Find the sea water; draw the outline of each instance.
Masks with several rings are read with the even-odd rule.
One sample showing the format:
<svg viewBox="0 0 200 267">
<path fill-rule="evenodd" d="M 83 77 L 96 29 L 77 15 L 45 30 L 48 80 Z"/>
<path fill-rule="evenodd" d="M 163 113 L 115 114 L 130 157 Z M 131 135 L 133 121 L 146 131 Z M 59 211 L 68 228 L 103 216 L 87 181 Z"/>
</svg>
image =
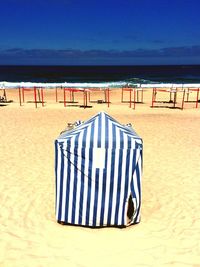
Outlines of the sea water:
<svg viewBox="0 0 200 267">
<path fill-rule="evenodd" d="M 75 87 L 109 87 L 111 88 L 122 87 L 127 85 L 140 87 L 153 87 L 156 85 L 161 87 L 166 86 L 179 86 L 186 87 L 184 86 L 200 87 L 200 65 L 191 65 L 165 66 L 160 66 L 0 66 L 0 88 L 4 88 L 24 86 L 42 86 L 51 88 L 56 86 Z"/>
</svg>

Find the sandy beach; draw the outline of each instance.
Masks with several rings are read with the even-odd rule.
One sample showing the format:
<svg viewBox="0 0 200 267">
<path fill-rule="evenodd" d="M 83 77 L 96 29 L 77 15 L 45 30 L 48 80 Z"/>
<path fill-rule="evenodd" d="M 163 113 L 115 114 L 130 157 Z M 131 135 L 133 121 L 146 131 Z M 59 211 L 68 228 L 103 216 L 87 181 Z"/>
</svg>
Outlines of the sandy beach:
<svg viewBox="0 0 200 267">
<path fill-rule="evenodd" d="M 199 209 L 200 197 L 199 191 L 200 187 L 200 106 L 197 110 L 194 103 L 187 104 L 183 110 L 164 108 L 151 108 L 151 90 L 144 91 L 144 104 L 137 104 L 135 110 L 129 107 L 128 103 L 120 103 L 120 91 L 115 90 L 111 92 L 111 105 L 92 103 L 92 108 L 84 109 L 77 107 L 64 107 L 62 103 L 55 103 L 55 96 L 53 91 L 45 92 L 45 107 L 35 108 L 34 103 L 26 103 L 20 108 L 17 90 L 8 90 L 7 97 L 15 101 L 0 108 L 1 133 L 0 150 L 0 164 L 1 168 L 0 183 L 0 267 L 52 267 L 56 266 L 85 267 L 159 266 L 187 266 L 196 267 L 200 266 L 200 215 Z M 115 228 L 109 228 L 95 229 L 71 226 L 63 226 L 57 223 L 55 217 L 55 186 L 54 163 L 54 141 L 69 122 L 88 119 L 100 111 L 104 111 L 123 124 L 132 123 L 134 129 L 142 137 L 144 144 L 143 174 L 142 181 L 142 204 L 141 223 L 123 229 Z M 94 97 L 101 98 L 100 92 Z M 27 100 L 32 98 L 32 95 L 27 95 Z"/>
</svg>

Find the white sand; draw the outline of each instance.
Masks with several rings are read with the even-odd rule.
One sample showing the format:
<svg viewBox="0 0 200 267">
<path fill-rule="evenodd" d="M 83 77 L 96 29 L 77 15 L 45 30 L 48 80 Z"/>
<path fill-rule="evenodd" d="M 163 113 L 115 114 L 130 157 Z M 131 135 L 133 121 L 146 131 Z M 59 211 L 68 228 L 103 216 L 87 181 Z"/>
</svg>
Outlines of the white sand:
<svg viewBox="0 0 200 267">
<path fill-rule="evenodd" d="M 196 110 L 193 104 L 188 104 L 184 110 L 160 109 L 150 109 L 151 97 L 150 93 L 145 92 L 145 104 L 136 105 L 136 110 L 130 109 L 127 104 L 120 104 L 120 94 L 113 91 L 111 100 L 113 101 L 109 109 L 105 104 L 94 104 L 92 109 L 83 109 L 72 107 L 64 108 L 62 103 L 53 103 L 54 96 L 49 96 L 46 107 L 35 109 L 33 103 L 27 103 L 21 108 L 17 102 L 17 92 L 10 91 L 7 96 L 16 102 L 0 108 L 1 133 L 0 150 L 0 164 L 1 168 L 0 183 L 0 267 L 40 267 L 66 266 L 88 267 L 157 266 L 200 266 L 200 165 L 200 107 Z M 142 223 L 124 229 L 112 228 L 94 229 L 70 226 L 62 226 L 55 221 L 55 187 L 54 164 L 54 140 L 65 127 L 67 123 L 80 119 L 84 121 L 101 110 L 105 111 L 122 123 L 131 122 L 137 133 L 144 139 L 144 165 L 142 181 Z"/>
</svg>

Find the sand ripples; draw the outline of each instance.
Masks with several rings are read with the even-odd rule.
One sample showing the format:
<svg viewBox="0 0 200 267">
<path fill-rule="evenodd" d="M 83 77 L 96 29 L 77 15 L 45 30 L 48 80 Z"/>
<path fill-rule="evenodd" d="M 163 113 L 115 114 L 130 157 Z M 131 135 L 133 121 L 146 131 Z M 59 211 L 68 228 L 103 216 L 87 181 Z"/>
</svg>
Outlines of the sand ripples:
<svg viewBox="0 0 200 267">
<path fill-rule="evenodd" d="M 81 112 L 71 110 L 71 116 L 69 120 L 69 111 L 58 109 L 28 109 L 10 108 L 1 110 L 1 129 L 2 127 L 0 162 L 2 163 L 0 189 L 0 223 L 1 238 L 0 245 L 0 267 L 59 266 L 99 266 L 120 267 L 125 265 L 134 266 L 200 266 L 200 224 L 199 207 L 200 199 L 199 194 L 200 178 L 200 143 L 199 139 L 200 133 L 200 113 L 192 121 L 193 113 L 185 111 L 171 111 L 158 110 L 143 114 L 136 113 L 133 118 L 131 112 L 124 109 L 125 116 L 121 116 L 117 112 L 117 118 L 125 123 L 128 117 L 144 140 L 144 167 L 142 203 L 142 220 L 141 224 L 121 230 L 113 228 L 97 229 L 99 230 L 68 226 L 62 226 L 56 223 L 55 216 L 54 148 L 53 141 L 64 127 L 64 122 L 71 121 L 73 116 L 76 121 Z M 89 116 L 88 112 L 83 111 L 83 118 Z"/>
</svg>

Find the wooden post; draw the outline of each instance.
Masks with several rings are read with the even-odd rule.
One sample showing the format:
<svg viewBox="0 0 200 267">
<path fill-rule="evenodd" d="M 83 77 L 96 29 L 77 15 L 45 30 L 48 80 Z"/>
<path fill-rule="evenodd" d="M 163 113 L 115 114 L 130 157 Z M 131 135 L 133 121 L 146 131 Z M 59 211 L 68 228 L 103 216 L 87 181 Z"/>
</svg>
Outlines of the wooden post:
<svg viewBox="0 0 200 267">
<path fill-rule="evenodd" d="M 134 88 L 134 108 L 135 110 L 136 102 L 136 88 Z"/>
<path fill-rule="evenodd" d="M 21 95 L 21 88 L 19 86 L 19 98 L 20 106 L 22 106 Z"/>
<path fill-rule="evenodd" d="M 89 99 L 88 97 L 89 101 L 90 103 L 91 101 L 91 96 L 89 91 Z"/>
<path fill-rule="evenodd" d="M 107 99 L 108 109 L 110 105 L 110 91 L 108 87 L 107 90 Z"/>
<path fill-rule="evenodd" d="M 172 92 L 170 90 L 170 98 L 169 102 L 172 102 Z"/>
<path fill-rule="evenodd" d="M 156 88 L 153 88 L 152 97 L 152 108 L 154 107 L 154 103 L 156 98 L 155 94 L 156 96 Z"/>
<path fill-rule="evenodd" d="M 65 88 L 63 88 L 64 98 L 64 107 L 66 107 L 66 95 Z"/>
<path fill-rule="evenodd" d="M 37 109 L 37 100 L 36 87 L 34 87 L 34 96 L 35 106 Z"/>
<path fill-rule="evenodd" d="M 187 98 L 187 103 L 189 101 L 189 97 L 190 89 L 188 87 Z"/>
<path fill-rule="evenodd" d="M 139 91 L 137 89 L 137 102 L 139 102 Z M 135 88 L 135 90 L 136 90 L 136 89 Z"/>
<path fill-rule="evenodd" d="M 143 89 L 141 89 L 141 101 L 143 104 Z"/>
<path fill-rule="evenodd" d="M 40 88 L 36 88 L 36 90 L 38 97 L 38 102 L 41 102 L 40 92 Z"/>
<path fill-rule="evenodd" d="M 24 88 L 22 86 L 22 96 L 23 104 L 25 100 L 24 93 Z"/>
<path fill-rule="evenodd" d="M 184 106 L 185 96 L 185 88 L 183 91 L 183 96 L 181 109 L 183 110 Z"/>
<path fill-rule="evenodd" d="M 132 89 L 130 87 L 129 94 L 129 108 L 133 107 L 132 106 Z"/>
<path fill-rule="evenodd" d="M 85 88 L 83 91 L 83 107 L 85 107 Z"/>
<path fill-rule="evenodd" d="M 198 108 L 199 97 L 199 93 L 200 89 L 198 87 L 197 91 L 197 95 L 196 104 L 196 108 Z"/>
<path fill-rule="evenodd" d="M 73 89 L 69 88 L 70 100 L 71 103 L 72 101 L 72 90 Z"/>
<path fill-rule="evenodd" d="M 42 103 L 43 108 L 44 106 L 44 97 L 43 88 L 41 88 L 41 93 Z"/>
<path fill-rule="evenodd" d="M 87 94 L 88 94 L 86 89 L 85 94 L 85 104 L 84 108 L 88 107 L 87 106 Z"/>
<path fill-rule="evenodd" d="M 153 109 L 153 103 L 154 93 L 154 89 L 153 87 L 152 94 L 152 106 L 151 106 Z"/>
<path fill-rule="evenodd" d="M 55 88 L 56 98 L 56 102 L 58 102 L 58 98 L 57 87 Z"/>
<path fill-rule="evenodd" d="M 86 93 L 84 88 L 83 95 L 83 104 L 85 110 L 86 97 Z"/>
<path fill-rule="evenodd" d="M 173 106 L 175 109 L 177 96 L 177 91 L 175 92 L 174 93 L 174 102 Z"/>
</svg>

